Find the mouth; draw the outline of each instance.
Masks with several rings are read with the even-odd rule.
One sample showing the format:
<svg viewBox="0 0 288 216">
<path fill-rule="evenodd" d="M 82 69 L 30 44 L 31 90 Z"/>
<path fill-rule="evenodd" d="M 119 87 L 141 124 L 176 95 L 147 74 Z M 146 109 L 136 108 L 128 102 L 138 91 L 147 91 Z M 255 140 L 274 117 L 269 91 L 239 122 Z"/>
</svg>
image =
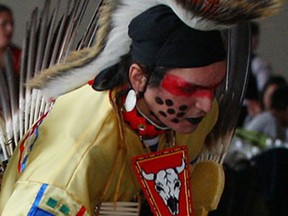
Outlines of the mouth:
<svg viewBox="0 0 288 216">
<path fill-rule="evenodd" d="M 184 119 L 186 120 L 190 123 L 195 125 L 200 123 L 204 117 L 202 116 L 202 117 L 192 118 L 188 118 Z"/>
</svg>

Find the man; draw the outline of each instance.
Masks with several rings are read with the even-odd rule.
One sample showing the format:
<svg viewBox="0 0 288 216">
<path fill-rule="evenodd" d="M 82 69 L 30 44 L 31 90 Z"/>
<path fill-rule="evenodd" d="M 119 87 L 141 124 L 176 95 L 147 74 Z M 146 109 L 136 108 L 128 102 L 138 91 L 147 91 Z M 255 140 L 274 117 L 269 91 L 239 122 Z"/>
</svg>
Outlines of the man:
<svg viewBox="0 0 288 216">
<path fill-rule="evenodd" d="M 153 152 L 177 146 L 188 146 L 188 163 L 193 163 L 198 156 L 207 135 L 217 120 L 217 104 L 214 98 L 214 91 L 226 77 L 226 51 L 219 31 L 200 31 L 186 25 L 169 6 L 159 5 L 147 8 L 129 22 L 128 33 L 131 40 L 129 54 L 122 56 L 121 61 L 103 68 L 93 83 L 93 88 L 102 92 L 94 91 L 87 85 L 57 99 L 55 106 L 42 124 L 43 118 L 39 120 L 20 144 L 11 161 L 4 182 L 4 188 L 1 194 L 1 207 L 2 215 L 56 215 L 62 213 L 66 215 L 93 215 L 106 202 L 115 202 L 131 201 L 140 196 L 141 192 L 130 159 L 148 152 Z M 106 61 L 104 54 L 99 57 Z M 222 180 L 216 187 L 221 188 Z M 25 193 L 25 201 L 21 200 Z"/>
<path fill-rule="evenodd" d="M 4 5 L 0 4 L 0 67 L 4 69 L 4 56 L 6 52 L 7 48 L 10 48 L 12 53 L 14 70 L 15 72 L 19 72 L 20 62 L 21 50 L 14 45 L 12 43 L 12 39 L 14 27 L 14 23 L 13 14 L 11 10 L 11 9 Z"/>
<path fill-rule="evenodd" d="M 121 186 L 118 196 L 123 200 L 130 201 L 138 192 L 138 186 L 133 183 L 134 178 L 128 162 L 132 156 L 140 155 L 149 150 L 149 144 L 155 149 L 163 149 L 165 142 L 165 137 L 173 131 L 177 132 L 176 139 L 176 145 L 188 142 L 195 142 L 191 146 L 191 161 L 196 158 L 201 146 L 198 146 L 192 137 L 197 137 L 197 142 L 202 143 L 212 126 L 210 119 L 215 119 L 215 107 L 213 108 L 214 89 L 224 80 L 226 67 L 224 46 L 219 31 L 203 32 L 189 28 L 166 6 L 157 6 L 136 17 L 129 25 L 129 34 L 132 39 L 131 58 L 131 63 L 122 62 L 124 66 L 129 68 L 129 72 L 123 70 L 129 81 L 114 85 L 121 87 L 120 92 L 113 87 L 111 93 L 116 95 L 110 98 L 118 109 L 119 115 L 123 116 L 126 126 L 120 130 L 117 125 L 124 123 L 117 122 L 117 115 L 110 104 L 107 92 L 98 93 L 86 86 L 58 100 L 52 112 L 43 125 L 44 132 L 40 128 L 39 137 L 31 154 L 36 153 L 38 147 L 42 148 L 44 144 L 48 148 L 42 151 L 46 156 L 37 153 L 37 159 L 20 162 L 22 173 L 18 182 L 25 181 L 11 194 L 2 214 L 4 215 L 16 209 L 8 207 L 10 202 L 15 204 L 12 197 L 21 191 L 35 186 L 39 189 L 47 183 L 56 190 L 67 196 L 66 200 L 85 206 L 90 215 L 102 200 L 111 200 L 116 192 L 114 187 L 119 178 Z M 129 83 L 131 88 L 137 93 L 137 104 L 130 112 L 120 111 L 126 96 Z M 201 41 L 209 39 L 210 54 L 206 58 L 194 56 L 195 50 L 204 52 L 205 46 L 197 46 Z M 66 157 L 65 164 L 50 167 L 50 162 L 54 164 L 56 159 Z M 16 211 L 24 213 L 31 211 L 32 206 L 21 205 Z M 190 133 L 196 130 L 200 123 L 202 130 L 192 136 L 185 136 L 184 141 L 180 134 Z M 42 170 L 48 175 L 41 181 L 43 174 L 37 173 L 35 165 L 43 164 Z M 69 122 L 67 115 L 74 116 L 73 112 L 80 112 L 81 123 L 78 118 Z M 152 39 L 149 38 L 152 32 L 156 32 L 156 27 L 162 27 L 162 31 L 158 35 L 154 34 Z M 168 49 L 174 49 L 182 58 L 174 58 Z M 113 182 L 107 192 L 103 191 L 109 178 Z M 26 199 L 33 201 L 35 193 L 26 193 Z M 148 26 L 139 27 L 145 18 L 149 16 Z M 62 148 L 49 153 L 49 148 L 53 146 Z M 61 174 L 68 173 L 68 163 L 72 172 L 64 178 Z M 66 102 L 74 100 L 75 104 L 68 108 Z M 55 130 L 59 130 L 64 127 L 66 132 L 55 134 Z M 128 148 L 127 156 L 121 149 L 124 145 Z M 58 120 L 59 118 L 65 118 L 62 125 Z M 88 169 L 89 164 L 95 166 L 92 170 Z M 147 147 L 143 147 L 142 141 L 148 143 Z M 144 50 L 147 43 L 151 50 Z M 123 165 L 124 173 L 118 173 Z M 198 43 L 192 46 L 192 39 Z M 170 138 L 168 146 L 173 144 Z M 86 162 L 88 166 L 81 168 Z M 80 104 L 86 104 L 81 109 Z M 72 191 L 69 185 L 74 185 Z M 158 44 L 153 43 L 157 38 Z M 30 154 L 27 158 L 34 158 Z M 177 47 L 182 48 L 177 52 Z M 110 173 L 116 168 L 115 173 Z M 125 139 L 121 140 L 122 135 Z M 51 141 L 43 141 L 47 139 Z"/>
</svg>

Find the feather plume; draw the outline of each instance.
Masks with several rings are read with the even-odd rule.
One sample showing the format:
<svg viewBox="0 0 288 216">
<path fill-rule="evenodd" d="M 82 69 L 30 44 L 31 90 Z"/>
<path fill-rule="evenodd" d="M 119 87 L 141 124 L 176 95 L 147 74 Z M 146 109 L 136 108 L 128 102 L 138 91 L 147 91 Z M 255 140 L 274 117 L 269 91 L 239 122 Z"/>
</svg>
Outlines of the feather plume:
<svg viewBox="0 0 288 216">
<path fill-rule="evenodd" d="M 104 3 L 100 11 L 99 11 L 102 15 L 99 21 L 97 34 L 96 39 L 96 45 L 91 48 L 83 49 L 77 52 L 72 52 L 71 55 L 66 58 L 64 64 L 59 64 L 53 67 L 48 68 L 48 69 L 43 71 L 40 75 L 36 77 L 28 83 L 31 88 L 36 88 L 40 86 L 45 86 L 45 82 L 48 82 L 53 80 L 57 77 L 62 75 L 61 72 L 69 70 L 71 68 L 76 68 L 77 71 L 77 65 L 84 65 L 90 62 L 96 56 L 101 52 L 103 48 L 105 43 L 105 39 L 109 30 L 110 25 L 109 19 L 112 7 L 109 3 Z M 64 89 L 66 85 L 73 85 L 73 83 L 76 83 L 75 87 L 71 87 L 74 89 L 79 87 L 87 82 L 92 77 L 88 71 L 89 77 L 85 76 L 85 72 L 81 73 L 81 77 L 76 75 L 72 80 L 66 80 L 62 77 L 61 81 L 54 84 L 51 88 L 52 91 L 57 91 L 59 87 L 60 82 L 63 82 L 61 85 Z M 79 80 L 82 81 L 81 85 L 78 84 Z M 91 70 L 95 71 L 95 68 L 91 68 Z M 48 95 L 44 93 L 46 96 Z"/>
<path fill-rule="evenodd" d="M 249 33 L 249 24 L 241 24 L 228 31 L 228 65 L 226 79 L 222 86 L 217 93 L 219 105 L 219 116 L 216 124 L 206 139 L 205 144 L 206 144 L 198 161 L 205 160 L 212 160 L 222 164 L 235 130 L 243 100 L 247 82 L 248 72 L 248 68 L 250 57 L 250 51 L 251 49 Z"/>
<path fill-rule="evenodd" d="M 9 86 L 7 80 L 6 74 L 0 67 L 0 84 L 1 88 L 0 89 L 0 93 L 1 121 L 2 122 L 1 127 L 1 146 L 5 161 L 6 159 L 7 161 L 8 157 L 12 155 L 11 150 L 11 148 L 13 148 L 11 141 L 13 140 L 13 119 L 12 115 L 13 115 L 11 108 L 10 98 L 9 91 Z"/>
<path fill-rule="evenodd" d="M 209 30 L 229 27 L 241 21 L 269 16 L 275 13 L 279 7 L 281 1 L 277 0 L 253 1 L 243 0 L 239 1 L 215 0 L 205 1 L 193 0 L 195 1 L 173 0 L 168 1 L 160 0 L 148 0 L 144 1 L 134 0 L 104 0 L 100 10 L 96 40 L 95 46 L 91 48 L 72 53 L 64 63 L 50 68 L 34 78 L 29 84 L 34 88 L 39 88 L 47 98 L 54 98 L 80 87 L 97 75 L 104 69 L 115 64 L 119 61 L 120 57 L 128 52 L 131 41 L 127 34 L 127 27 L 132 19 L 142 12 L 154 6 L 161 4 L 171 7 L 174 11 L 184 23 L 191 27 L 202 30 Z"/>
<path fill-rule="evenodd" d="M 94 42 L 95 37 L 97 30 L 99 26 L 98 24 L 99 14 L 99 10 L 101 7 L 103 3 L 103 0 L 100 0 L 97 5 L 92 17 L 82 38 L 79 43 L 76 50 L 80 50 L 86 47 L 91 47 Z"/>
<path fill-rule="evenodd" d="M 12 53 L 10 48 L 7 48 L 4 61 L 6 66 L 4 72 L 6 78 L 10 103 L 11 115 L 13 133 L 14 141 L 15 144 L 18 139 L 18 115 L 17 115 L 19 108 L 19 102 L 18 97 L 19 99 L 18 82 L 18 78 L 15 73 L 13 67 Z"/>
<path fill-rule="evenodd" d="M 26 48 L 27 55 L 23 56 L 27 63 L 26 67 L 22 73 L 26 75 L 21 82 L 26 84 L 31 78 L 40 73 L 40 71 L 54 64 L 58 63 L 65 58 L 71 49 L 82 17 L 87 6 L 88 0 L 82 2 L 74 1 L 72 9 L 62 16 L 62 17 L 57 25 L 56 19 L 58 14 L 57 9 L 53 11 L 52 15 L 49 14 L 51 1 L 46 1 L 40 18 L 38 20 L 38 8 L 33 12 L 30 26 L 27 31 Z M 28 130 L 35 121 L 45 112 L 49 109 L 50 104 L 45 100 L 43 98 L 41 94 L 38 90 L 23 86 L 23 83 L 21 88 L 25 88 L 25 96 L 23 100 L 25 103 L 25 110 L 21 109 L 21 114 L 24 118 L 22 122 L 25 122 L 24 129 L 24 133 Z"/>
<path fill-rule="evenodd" d="M 200 19 L 206 19 L 221 25 L 232 25 L 236 23 L 244 21 L 248 21 L 252 19 L 267 17 L 271 16 L 277 13 L 279 9 L 281 1 L 279 0 L 263 0 L 259 1 L 243 0 L 234 1 L 228 0 L 182 0 L 176 0 L 176 2 L 192 14 L 203 18 Z"/>
</svg>

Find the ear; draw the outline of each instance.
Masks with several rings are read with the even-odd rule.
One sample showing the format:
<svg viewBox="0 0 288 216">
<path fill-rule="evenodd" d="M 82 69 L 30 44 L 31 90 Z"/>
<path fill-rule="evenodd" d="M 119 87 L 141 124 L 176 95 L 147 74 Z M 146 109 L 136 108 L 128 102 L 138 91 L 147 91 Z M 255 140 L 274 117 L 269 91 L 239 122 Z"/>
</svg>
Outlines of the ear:
<svg viewBox="0 0 288 216">
<path fill-rule="evenodd" d="M 142 70 L 140 66 L 137 64 L 132 64 L 129 69 L 129 79 L 133 89 L 137 92 L 141 92 L 145 91 L 146 81 L 147 83 L 147 78 L 145 74 Z"/>
</svg>

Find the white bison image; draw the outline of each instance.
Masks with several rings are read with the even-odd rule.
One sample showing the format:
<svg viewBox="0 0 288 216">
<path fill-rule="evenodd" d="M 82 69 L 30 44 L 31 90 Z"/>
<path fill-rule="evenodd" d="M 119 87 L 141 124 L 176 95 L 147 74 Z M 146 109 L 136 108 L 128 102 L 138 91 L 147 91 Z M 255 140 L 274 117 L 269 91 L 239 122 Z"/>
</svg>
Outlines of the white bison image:
<svg viewBox="0 0 288 216">
<path fill-rule="evenodd" d="M 155 183 L 155 189 L 161 197 L 168 208 L 172 215 L 176 215 L 179 214 L 179 198 L 181 183 L 178 176 L 185 168 L 186 164 L 183 158 L 182 160 L 182 164 L 179 166 L 175 168 L 170 168 L 163 170 L 157 171 L 159 172 L 155 174 L 153 173 L 146 174 L 144 170 L 142 170 L 142 176 L 147 180 L 153 180 Z"/>
</svg>

